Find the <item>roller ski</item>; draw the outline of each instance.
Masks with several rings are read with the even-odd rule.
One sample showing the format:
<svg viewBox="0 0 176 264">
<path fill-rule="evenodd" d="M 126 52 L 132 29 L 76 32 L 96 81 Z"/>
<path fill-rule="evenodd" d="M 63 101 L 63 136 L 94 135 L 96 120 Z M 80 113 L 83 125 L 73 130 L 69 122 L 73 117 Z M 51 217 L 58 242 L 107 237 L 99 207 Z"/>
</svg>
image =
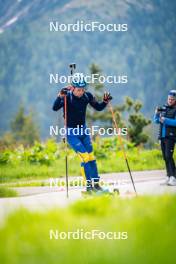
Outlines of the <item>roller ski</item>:
<svg viewBox="0 0 176 264">
<path fill-rule="evenodd" d="M 97 183 L 98 184 L 94 184 L 94 186 L 90 186 L 86 188 L 86 191 L 83 191 L 81 192 L 83 196 L 96 196 L 111 195 L 119 195 L 119 190 L 118 188 L 114 188 L 113 191 L 111 191 L 107 188 L 103 188 Z"/>
</svg>

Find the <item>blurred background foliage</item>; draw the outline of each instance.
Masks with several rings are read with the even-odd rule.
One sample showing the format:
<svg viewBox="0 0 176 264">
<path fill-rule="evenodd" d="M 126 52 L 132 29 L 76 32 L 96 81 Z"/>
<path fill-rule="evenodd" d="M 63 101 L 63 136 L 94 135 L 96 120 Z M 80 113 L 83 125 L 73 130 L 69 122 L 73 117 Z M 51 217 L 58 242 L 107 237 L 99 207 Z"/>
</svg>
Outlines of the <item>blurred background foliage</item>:
<svg viewBox="0 0 176 264">
<path fill-rule="evenodd" d="M 2 135 L 9 130 L 16 114 L 22 104 L 28 114 L 32 108 L 39 130 L 34 129 L 35 138 L 39 133 L 42 139 L 49 137 L 49 126 L 56 124 L 62 125 L 62 114 L 57 115 L 52 110 L 52 105 L 58 90 L 63 86 L 59 84 L 49 84 L 49 74 L 69 74 L 68 64 L 73 61 L 77 63 L 79 71 L 88 73 L 90 65 L 95 61 L 105 75 L 128 75 L 128 84 L 122 84 L 106 85 L 106 89 L 111 91 L 114 98 L 113 105 L 117 106 L 122 103 L 124 97 L 128 96 L 141 101 L 143 105 L 142 112 L 150 119 L 156 105 L 164 103 L 169 89 L 175 88 L 176 78 L 175 66 L 176 62 L 174 55 L 176 51 L 176 30 L 175 26 L 176 20 L 176 1 L 155 0 L 139 1 L 131 0 L 125 1 L 121 0 L 115 1 L 96 0 L 98 1 L 62 0 L 58 1 L 40 0 L 13 1 L 7 0 L 0 3 L 0 109 L 1 117 L 0 134 Z M 128 23 L 128 32 L 49 32 L 49 21 L 57 21 L 61 23 L 75 23 L 78 19 L 86 22 L 95 21 L 106 23 Z M 134 116 L 128 121 L 133 123 Z M 148 132 L 153 136 L 153 130 Z M 146 124 L 140 119 L 140 123 Z M 130 133 L 134 129 L 130 127 Z"/>
</svg>

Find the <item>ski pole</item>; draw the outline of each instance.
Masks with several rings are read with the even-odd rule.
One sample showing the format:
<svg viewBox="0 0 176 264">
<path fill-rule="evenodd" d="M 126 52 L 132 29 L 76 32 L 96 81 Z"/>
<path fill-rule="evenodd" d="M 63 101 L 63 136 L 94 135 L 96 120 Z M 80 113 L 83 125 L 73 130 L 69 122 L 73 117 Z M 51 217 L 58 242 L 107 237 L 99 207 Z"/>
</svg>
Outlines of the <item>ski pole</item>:
<svg viewBox="0 0 176 264">
<path fill-rule="evenodd" d="M 74 63 L 70 63 L 72 64 L 69 64 L 71 76 L 73 75 L 74 71 L 76 68 L 76 64 Z"/>
<path fill-rule="evenodd" d="M 66 197 L 69 198 L 68 181 L 68 157 L 67 153 L 68 155 L 68 151 L 67 144 L 68 144 L 67 139 L 67 94 L 65 94 L 64 97 L 64 125 L 66 132 L 65 139 L 64 137 L 65 151 L 65 169 L 66 185 Z M 73 63 L 69 65 L 70 69 L 71 76 L 72 74 L 73 76 L 73 71 L 76 67 L 76 65 L 77 64 Z"/>
<path fill-rule="evenodd" d="M 137 193 L 134 182 L 131 171 L 127 157 L 125 150 L 124 145 L 122 141 L 121 135 L 119 133 L 119 139 L 122 151 L 127 167 L 130 177 L 132 184 L 136 195 L 137 197 Z M 118 130 L 118 128 L 117 123 L 115 118 L 115 114 L 114 113 L 113 108 L 110 102 L 108 103 L 110 111 L 112 115 L 112 120 L 113 118 L 114 125 L 116 129 L 117 132 Z"/>
<path fill-rule="evenodd" d="M 67 148 L 67 95 L 64 95 L 64 124 L 66 132 L 65 139 L 64 137 L 65 149 L 65 168 L 66 176 L 65 174 L 66 178 L 66 195 L 67 199 L 69 197 L 68 192 L 68 163 Z"/>
</svg>

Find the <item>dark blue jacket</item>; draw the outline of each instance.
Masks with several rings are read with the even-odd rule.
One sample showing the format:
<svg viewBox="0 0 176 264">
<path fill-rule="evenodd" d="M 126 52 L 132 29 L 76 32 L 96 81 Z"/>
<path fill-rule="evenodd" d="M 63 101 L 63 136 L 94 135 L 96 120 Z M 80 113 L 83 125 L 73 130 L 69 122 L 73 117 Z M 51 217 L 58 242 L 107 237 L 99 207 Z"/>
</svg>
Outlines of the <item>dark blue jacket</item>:
<svg viewBox="0 0 176 264">
<path fill-rule="evenodd" d="M 97 101 L 90 92 L 85 92 L 83 96 L 81 97 L 76 97 L 72 92 L 68 92 L 67 95 L 67 126 L 73 128 L 78 126 L 76 125 L 82 126 L 80 125 L 85 125 L 85 121 L 86 111 L 87 105 L 90 104 L 94 109 L 98 111 L 102 111 L 106 106 L 107 104 L 104 102 L 97 102 Z M 55 101 L 53 105 L 53 110 L 56 111 L 57 111 L 62 108 L 64 109 L 64 98 L 58 96 Z"/>
</svg>

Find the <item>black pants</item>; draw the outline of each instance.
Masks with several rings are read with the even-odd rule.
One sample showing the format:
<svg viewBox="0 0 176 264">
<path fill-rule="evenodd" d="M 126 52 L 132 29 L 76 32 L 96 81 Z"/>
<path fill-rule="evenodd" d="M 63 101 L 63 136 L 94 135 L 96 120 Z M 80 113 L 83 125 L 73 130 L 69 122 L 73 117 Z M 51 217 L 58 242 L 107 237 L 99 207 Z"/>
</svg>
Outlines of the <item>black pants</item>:
<svg viewBox="0 0 176 264">
<path fill-rule="evenodd" d="M 166 139 L 161 139 L 161 148 L 164 161 L 165 160 L 167 175 L 168 177 L 172 176 L 176 177 L 176 170 L 175 163 L 173 157 L 175 144 L 175 140 L 174 139 L 164 138 Z"/>
</svg>

